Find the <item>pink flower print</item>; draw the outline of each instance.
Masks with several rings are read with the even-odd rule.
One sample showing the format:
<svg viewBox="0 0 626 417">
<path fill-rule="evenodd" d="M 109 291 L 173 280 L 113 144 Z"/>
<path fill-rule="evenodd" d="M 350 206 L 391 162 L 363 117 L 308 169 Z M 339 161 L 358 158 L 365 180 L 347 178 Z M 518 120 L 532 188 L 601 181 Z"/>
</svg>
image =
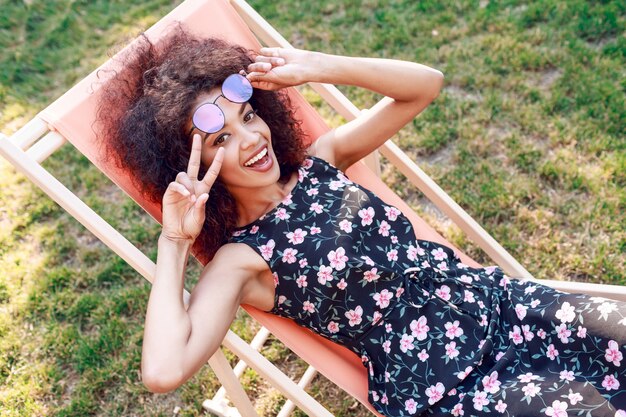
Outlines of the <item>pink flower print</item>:
<svg viewBox="0 0 626 417">
<path fill-rule="evenodd" d="M 287 299 L 287 297 L 283 295 L 282 295 L 278 297 L 278 303 L 279 305 L 284 303 Z"/>
<path fill-rule="evenodd" d="M 537 395 L 541 390 L 540 386 L 532 382 L 531 382 L 521 388 L 523 389 L 522 390 L 527 397 L 531 397 L 531 398 Z"/>
<path fill-rule="evenodd" d="M 509 331 L 509 337 L 513 342 L 515 345 L 522 343 L 524 338 L 523 338 L 520 327 L 516 325 L 513 326 L 513 331 Z"/>
<path fill-rule="evenodd" d="M 500 399 L 495 407 L 496 411 L 503 413 L 506 411 L 507 405 L 506 403 L 505 403 L 501 400 Z"/>
<path fill-rule="evenodd" d="M 526 316 L 528 307 L 518 303 L 515 307 L 515 311 L 517 316 L 519 319 L 519 320 L 523 320 Z"/>
<path fill-rule="evenodd" d="M 271 239 L 264 245 L 260 246 L 260 251 L 263 258 L 267 261 L 269 261 L 273 254 L 273 251 L 275 247 L 275 240 Z"/>
<path fill-rule="evenodd" d="M 319 179 L 315 177 L 313 177 L 313 179 L 312 177 L 310 181 L 311 183 L 311 184 L 315 185 L 319 183 Z"/>
<path fill-rule="evenodd" d="M 622 409 L 619 409 L 615 414 L 615 416 L 613 417 L 626 417 L 626 410 Z"/>
<path fill-rule="evenodd" d="M 578 330 L 577 335 L 579 338 L 585 338 L 586 336 L 587 329 L 586 328 L 582 326 L 578 326 Z"/>
<path fill-rule="evenodd" d="M 314 203 L 312 203 L 310 207 L 310 211 L 312 211 L 316 213 L 317 214 L 321 214 L 323 211 L 323 206 L 316 202 Z"/>
<path fill-rule="evenodd" d="M 530 382 L 539 378 L 540 377 L 531 373 L 525 373 L 527 374 L 519 375 L 517 378 L 519 379 L 521 383 L 526 383 Z"/>
<path fill-rule="evenodd" d="M 540 304 L 540 300 L 536 299 L 532 299 L 530 304 L 531 308 L 535 308 Z"/>
<path fill-rule="evenodd" d="M 345 185 L 342 181 L 338 181 L 335 180 L 331 181 L 330 180 L 329 187 L 330 189 L 334 191 L 335 191 L 344 186 Z"/>
<path fill-rule="evenodd" d="M 307 281 L 307 277 L 304 275 L 300 275 L 296 280 L 296 282 L 299 288 L 307 287 L 308 285 Z"/>
<path fill-rule="evenodd" d="M 387 371 L 386 370 L 384 374 L 385 382 L 389 382 L 390 380 L 391 375 L 389 375 L 391 374 Z"/>
<path fill-rule="evenodd" d="M 360 209 L 358 213 L 359 217 L 361 217 L 362 221 L 361 222 L 362 226 L 366 226 L 372 224 L 375 213 L 374 209 L 371 207 Z"/>
<path fill-rule="evenodd" d="M 416 337 L 418 341 L 422 341 L 422 340 L 426 339 L 428 332 L 430 329 L 427 323 L 427 319 L 425 316 L 421 316 L 418 320 L 413 320 L 410 324 L 410 328 L 412 332 L 412 336 Z"/>
<path fill-rule="evenodd" d="M 282 204 L 287 205 L 293 204 L 292 203 L 292 194 L 290 193 L 282 200 Z"/>
<path fill-rule="evenodd" d="M 555 329 L 557 333 L 557 336 L 563 344 L 567 344 L 569 341 L 569 336 L 571 335 L 571 331 L 567 328 L 567 324 L 563 323 L 559 325 L 555 328 Z"/>
<path fill-rule="evenodd" d="M 332 321 L 328 324 L 327 328 L 329 332 L 333 334 L 338 332 L 339 331 L 339 327 L 338 323 Z"/>
<path fill-rule="evenodd" d="M 380 276 L 377 273 L 377 268 L 371 268 L 373 269 L 364 272 L 364 279 L 368 282 L 376 281 Z"/>
<path fill-rule="evenodd" d="M 411 399 L 405 401 L 405 410 L 410 414 L 415 414 L 417 409 L 417 404 L 415 400 L 411 398 Z"/>
<path fill-rule="evenodd" d="M 276 213 L 275 216 L 277 218 L 281 220 L 286 220 L 290 218 L 290 215 L 285 208 L 279 208 Z"/>
<path fill-rule="evenodd" d="M 556 400 L 551 404 L 553 405 L 546 407 L 545 414 L 550 417 L 568 417 L 567 409 L 568 407 L 567 403 L 563 401 Z"/>
<path fill-rule="evenodd" d="M 345 313 L 345 317 L 349 319 L 349 325 L 352 327 L 361 323 L 362 319 L 363 310 L 361 306 L 357 306 L 356 308 L 352 310 L 352 309 Z"/>
<path fill-rule="evenodd" d="M 385 289 L 380 292 L 374 294 L 373 298 L 376 302 L 376 305 L 380 307 L 381 308 L 385 308 L 389 306 L 390 302 L 390 301 L 393 297 L 393 293 L 388 291 L 389 290 Z"/>
<path fill-rule="evenodd" d="M 414 337 L 412 336 L 407 334 L 403 334 L 401 339 L 400 342 L 400 350 L 404 353 L 406 353 L 408 349 L 409 350 L 413 350 L 414 348 L 414 343 L 413 345 Z"/>
<path fill-rule="evenodd" d="M 306 170 L 310 169 L 313 165 L 313 161 L 310 159 L 305 159 L 302 164 L 302 168 L 304 168 Z"/>
<path fill-rule="evenodd" d="M 484 406 L 488 405 L 489 404 L 489 400 L 487 398 L 487 393 L 483 391 L 476 391 L 475 396 L 474 394 L 473 402 L 474 408 L 478 411 L 482 411 Z"/>
<path fill-rule="evenodd" d="M 464 302 L 471 303 L 475 303 L 476 299 L 475 301 L 474 295 L 471 291 L 465 290 L 464 291 Z"/>
<path fill-rule="evenodd" d="M 607 391 L 619 389 L 620 385 L 619 381 L 616 379 L 614 375 L 606 375 L 603 380 L 602 385 Z"/>
<path fill-rule="evenodd" d="M 446 301 L 450 300 L 451 296 L 450 295 L 450 287 L 446 285 L 443 285 L 435 290 L 435 294 L 440 298 Z"/>
<path fill-rule="evenodd" d="M 415 261 L 417 258 L 417 248 L 412 245 L 409 245 L 409 247 L 407 250 L 407 258 L 412 261 Z"/>
<path fill-rule="evenodd" d="M 618 343 L 611 339 L 608 343 L 608 347 L 605 352 L 605 357 L 606 361 L 610 362 L 619 367 L 623 358 L 623 354 L 620 352 Z"/>
<path fill-rule="evenodd" d="M 395 221 L 400 214 L 401 214 L 400 210 L 394 207 L 390 206 L 385 206 L 384 208 L 386 215 L 386 216 L 389 221 Z"/>
<path fill-rule="evenodd" d="M 347 286 L 348 285 L 346 281 L 342 278 L 337 285 L 337 286 L 340 290 L 344 290 Z"/>
<path fill-rule="evenodd" d="M 315 307 L 309 300 L 303 302 L 303 310 L 308 312 L 311 313 L 315 312 Z"/>
<path fill-rule="evenodd" d="M 479 350 L 482 349 L 483 346 L 486 341 L 485 339 L 484 339 L 480 341 L 478 345 L 478 348 Z"/>
<path fill-rule="evenodd" d="M 279 282 L 278 274 L 274 272 L 275 273 L 272 273 L 274 285 L 275 289 L 278 286 Z"/>
<path fill-rule="evenodd" d="M 501 351 L 496 354 L 495 359 L 496 362 L 500 360 L 505 354 L 506 353 Z"/>
<path fill-rule="evenodd" d="M 528 325 L 522 325 L 521 327 L 524 337 L 525 340 L 527 341 L 531 341 L 534 337 L 534 335 L 532 331 L 530 331 L 530 326 Z"/>
<path fill-rule="evenodd" d="M 290 243 L 294 245 L 301 244 L 304 240 L 304 238 L 308 233 L 299 228 L 297 228 L 294 232 L 290 232 L 286 235 Z"/>
<path fill-rule="evenodd" d="M 392 327 L 391 323 L 386 323 L 385 326 L 385 331 L 388 333 L 392 332 Z"/>
<path fill-rule="evenodd" d="M 450 358 L 448 359 L 453 359 L 459 355 L 459 351 L 456 347 L 456 342 L 451 342 L 445 345 L 446 355 Z"/>
<path fill-rule="evenodd" d="M 308 173 L 307 171 L 300 169 L 298 171 L 298 182 L 300 182 L 300 184 Z"/>
<path fill-rule="evenodd" d="M 296 255 L 299 251 L 293 248 L 288 248 L 283 252 L 282 261 L 289 264 L 295 263 L 297 259 L 296 260 Z"/>
<path fill-rule="evenodd" d="M 381 403 L 384 404 L 388 404 L 388 398 L 386 394 L 387 393 L 383 393 L 382 397 L 381 398 Z"/>
<path fill-rule="evenodd" d="M 488 323 L 487 315 L 483 314 L 481 314 L 481 320 L 479 324 L 482 326 L 486 326 Z"/>
<path fill-rule="evenodd" d="M 469 284 L 471 284 L 473 282 L 473 278 L 470 276 L 463 274 L 459 279 L 459 281 Z"/>
<path fill-rule="evenodd" d="M 378 401 L 380 397 L 379 396 L 377 392 L 375 391 L 370 392 L 372 393 L 372 398 L 374 401 Z"/>
<path fill-rule="evenodd" d="M 333 271 L 332 268 L 327 266 L 321 265 L 317 273 L 318 281 L 320 284 L 325 285 L 327 281 L 331 281 L 334 278 L 332 274 Z"/>
<path fill-rule="evenodd" d="M 536 290 L 536 286 L 527 286 L 524 292 L 526 295 L 534 293 Z"/>
<path fill-rule="evenodd" d="M 426 389 L 425 393 L 428 397 L 428 402 L 431 406 L 437 402 L 443 398 L 444 390 L 444 385 L 440 382 L 439 381 L 436 385 L 432 385 L 428 388 Z"/>
<path fill-rule="evenodd" d="M 305 267 L 308 265 L 308 260 L 305 258 L 303 258 L 299 260 L 299 264 L 300 268 L 304 268 Z"/>
<path fill-rule="evenodd" d="M 488 266 L 483 268 L 485 271 L 487 275 L 491 275 L 497 268 L 496 266 Z"/>
<path fill-rule="evenodd" d="M 242 235 L 245 231 L 246 230 L 237 230 L 232 233 L 232 236 L 237 237 Z"/>
<path fill-rule="evenodd" d="M 318 195 L 318 188 L 312 188 L 306 191 L 306 192 L 309 196 L 313 196 Z"/>
<path fill-rule="evenodd" d="M 568 302 L 564 302 L 560 309 L 555 314 L 557 319 L 561 320 L 561 323 L 568 323 L 573 321 L 575 317 L 575 308 Z"/>
<path fill-rule="evenodd" d="M 258 232 L 259 228 L 257 225 L 255 225 L 251 227 L 250 232 L 252 234 L 256 234 Z"/>
<path fill-rule="evenodd" d="M 482 382 L 486 392 L 493 394 L 497 393 L 500 389 L 501 382 L 499 381 L 498 380 L 498 372 L 494 370 L 489 376 L 485 376 L 482 380 Z"/>
<path fill-rule="evenodd" d="M 443 248 L 439 247 L 440 248 L 434 249 L 431 252 L 431 253 L 436 261 L 441 261 L 448 258 L 448 256 L 446 252 L 445 252 Z"/>
<path fill-rule="evenodd" d="M 372 323 L 382 325 L 382 322 L 379 323 L 383 316 L 379 311 L 375 311 L 372 318 Z"/>
<path fill-rule="evenodd" d="M 321 229 L 318 227 L 312 226 L 310 229 L 311 235 L 313 235 L 317 234 L 321 232 Z"/>
<path fill-rule="evenodd" d="M 581 394 L 577 392 L 575 394 L 570 388 L 570 392 L 568 396 L 568 400 L 569 400 L 571 405 L 575 405 L 579 402 L 583 400 L 583 398 Z"/>
<path fill-rule="evenodd" d="M 573 371 L 572 371 L 565 370 L 561 371 L 559 375 L 561 380 L 569 381 L 573 381 L 575 379 Z"/>
<path fill-rule="evenodd" d="M 390 238 L 392 243 L 396 244 L 398 243 L 398 239 L 397 236 L 393 235 L 395 236 L 391 236 L 391 238 Z"/>
<path fill-rule="evenodd" d="M 446 262 L 444 261 L 437 264 L 437 268 L 441 271 L 446 271 L 448 270 L 448 266 Z"/>
<path fill-rule="evenodd" d="M 546 333 L 544 329 L 539 329 L 537 332 L 537 336 L 543 340 L 544 338 L 545 340 L 546 334 Z"/>
<path fill-rule="evenodd" d="M 391 343 L 388 339 L 387 341 L 383 342 L 382 347 L 384 352 L 388 354 L 389 353 L 390 353 L 391 348 L 390 350 Z"/>
<path fill-rule="evenodd" d="M 452 415 L 455 417 L 463 416 L 464 414 L 463 405 L 459 403 L 460 404 L 456 404 L 451 411 Z"/>
<path fill-rule="evenodd" d="M 423 261 L 420 266 L 425 269 L 430 267 L 430 265 L 428 261 Z"/>
<path fill-rule="evenodd" d="M 547 355 L 551 360 L 555 360 L 558 355 L 559 355 L 559 351 L 555 348 L 554 344 L 550 344 L 548 347 L 547 353 L 546 353 Z"/>
<path fill-rule="evenodd" d="M 390 226 L 384 219 L 380 224 L 379 226 L 378 233 L 383 236 L 385 237 L 389 236 Z"/>
<path fill-rule="evenodd" d="M 429 358 L 429 354 L 427 353 L 426 349 L 422 349 L 417 355 L 418 359 L 423 362 L 424 362 Z"/>
<path fill-rule="evenodd" d="M 363 259 L 365 263 L 366 264 L 370 266 L 374 266 L 375 264 L 372 259 L 368 256 L 361 256 L 361 259 Z"/>
<path fill-rule="evenodd" d="M 472 372 L 473 368 L 472 366 L 467 366 L 464 371 L 459 372 L 457 375 L 458 379 L 461 380 L 465 379 L 470 372 Z"/>
<path fill-rule="evenodd" d="M 398 287 L 396 290 L 396 298 L 400 298 L 400 297 L 404 292 L 404 288 L 402 287 Z"/>
<path fill-rule="evenodd" d="M 397 253 L 399 252 L 395 249 L 393 249 L 388 252 L 387 253 L 387 257 L 389 261 L 397 261 L 398 257 Z"/>
<path fill-rule="evenodd" d="M 336 251 L 330 251 L 327 256 L 327 257 L 330 262 L 330 266 L 336 270 L 339 271 L 345 268 L 348 258 L 345 254 L 345 250 L 343 247 L 339 247 Z"/>
<path fill-rule="evenodd" d="M 462 328 L 459 327 L 460 323 L 457 319 L 453 322 L 449 322 L 445 323 L 445 328 L 447 329 L 446 334 L 447 338 L 454 339 L 455 337 L 459 337 L 464 333 Z"/>
<path fill-rule="evenodd" d="M 340 229 L 345 232 L 347 233 L 351 233 L 353 225 L 352 224 L 349 220 L 345 219 L 339 223 L 339 225 Z"/>
</svg>

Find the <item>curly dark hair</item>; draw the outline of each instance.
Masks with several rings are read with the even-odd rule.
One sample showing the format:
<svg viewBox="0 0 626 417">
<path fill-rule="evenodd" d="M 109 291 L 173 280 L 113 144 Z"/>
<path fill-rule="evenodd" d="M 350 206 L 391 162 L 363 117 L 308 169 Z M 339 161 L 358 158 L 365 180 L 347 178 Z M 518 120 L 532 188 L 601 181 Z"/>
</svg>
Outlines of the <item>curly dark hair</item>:
<svg viewBox="0 0 626 417">
<path fill-rule="evenodd" d="M 253 60 L 254 52 L 214 37 L 205 39 L 193 37 L 179 25 L 156 46 L 143 34 L 135 42 L 132 52 L 122 58 L 123 69 L 116 71 L 103 87 L 97 114 L 97 121 L 105 157 L 109 158 L 119 167 L 130 171 L 134 185 L 151 201 L 160 204 L 166 188 L 179 172 L 186 171 L 191 150 L 191 140 L 185 128 L 197 96 L 220 85 L 227 76 L 246 68 Z M 273 146 L 280 168 L 281 180 L 285 181 L 297 170 L 305 157 L 304 133 L 295 117 L 287 93 L 255 89 L 250 103 L 270 128 Z M 194 245 L 194 252 L 201 262 L 207 262 L 228 239 L 236 226 L 237 212 L 234 199 L 219 178 L 213 186 L 206 208 L 206 220 L 202 231 Z M 207 168 L 202 166 L 199 178 L 203 176 Z"/>
</svg>

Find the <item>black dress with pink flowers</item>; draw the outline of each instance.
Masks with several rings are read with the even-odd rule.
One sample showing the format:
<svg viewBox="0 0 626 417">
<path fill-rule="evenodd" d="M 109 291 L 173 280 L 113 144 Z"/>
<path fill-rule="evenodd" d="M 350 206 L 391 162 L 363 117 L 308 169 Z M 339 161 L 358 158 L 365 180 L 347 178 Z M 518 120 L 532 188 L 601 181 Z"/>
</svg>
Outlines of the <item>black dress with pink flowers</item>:
<svg viewBox="0 0 626 417">
<path fill-rule="evenodd" d="M 349 180 L 342 172 L 321 159 L 309 157 L 299 170 L 298 182 L 290 195 L 274 209 L 256 221 L 236 231 L 230 241 L 246 243 L 264 258 L 275 277 L 275 302 L 272 313 L 289 318 L 360 355 L 369 375 L 369 400 L 380 413 L 387 416 L 432 415 L 443 416 L 505 415 L 512 416 L 626 416 L 626 305 L 609 300 L 561 293 L 539 284 L 510 279 L 497 267 L 471 268 L 461 262 L 451 249 L 436 243 L 416 239 L 412 226 L 397 208 L 386 204 L 372 193 Z"/>
</svg>

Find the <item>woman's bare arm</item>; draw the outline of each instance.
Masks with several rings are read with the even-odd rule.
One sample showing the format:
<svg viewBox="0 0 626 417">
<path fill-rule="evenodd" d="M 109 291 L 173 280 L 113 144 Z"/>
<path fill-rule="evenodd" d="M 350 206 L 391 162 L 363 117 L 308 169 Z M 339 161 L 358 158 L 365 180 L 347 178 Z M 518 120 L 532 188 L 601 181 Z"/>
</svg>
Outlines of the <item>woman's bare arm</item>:
<svg viewBox="0 0 626 417">
<path fill-rule="evenodd" d="M 435 69 L 417 63 L 387 59 L 347 57 L 300 50 L 277 48 L 263 48 L 255 63 L 250 66 L 251 73 L 249 77 L 256 87 L 272 89 L 309 82 L 316 82 L 359 86 L 384 95 L 383 99 L 356 119 L 322 136 L 311 146 L 310 153 L 324 158 L 343 170 L 377 148 L 429 105 L 438 95 L 443 84 L 443 74 Z"/>
<path fill-rule="evenodd" d="M 242 245 L 227 245 L 222 247 L 203 271 L 199 281 L 193 290 L 187 311 L 182 300 L 184 277 L 184 269 L 190 246 L 187 242 L 172 241 L 162 236 L 159 240 L 159 250 L 157 262 L 157 273 L 151 292 L 146 317 L 142 355 L 142 381 L 152 392 L 167 392 L 177 388 L 190 378 L 198 370 L 219 347 L 234 317 L 242 298 L 245 286 L 257 272 L 257 267 L 250 263 L 246 264 L 241 261 L 251 258 Z"/>
</svg>

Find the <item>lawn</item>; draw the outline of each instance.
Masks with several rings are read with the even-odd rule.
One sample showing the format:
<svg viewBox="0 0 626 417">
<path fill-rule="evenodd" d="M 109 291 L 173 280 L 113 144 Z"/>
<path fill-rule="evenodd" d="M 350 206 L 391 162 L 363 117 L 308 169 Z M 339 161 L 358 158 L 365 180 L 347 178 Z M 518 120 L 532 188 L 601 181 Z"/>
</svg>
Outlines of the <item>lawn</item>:
<svg viewBox="0 0 626 417">
<path fill-rule="evenodd" d="M 626 35 L 626 4 L 616 1 L 454 1 L 285 1 L 255 0 L 250 3 L 294 45 L 334 53 L 398 58 L 422 62 L 445 72 L 446 86 L 437 101 L 393 139 L 536 277 L 626 285 Z M 219 388 L 215 377 L 208 368 L 170 395 L 153 395 L 143 388 L 138 375 L 143 319 L 149 288 L 142 278 L 7 163 L 0 159 L 0 415 L 5 416 L 203 416 L 201 402 Z M 9 135 L 107 58 L 107 52 L 155 22 L 175 6 L 177 1 L 2 1 L 0 19 L 0 131 Z M 154 259 L 159 227 L 70 146 L 65 146 L 43 165 L 114 226 Z M 399 174 L 384 165 L 385 181 L 447 238 L 483 264 L 491 261 Z M 366 416 L 366 410 L 321 378 L 317 377 L 310 392 L 338 416 Z M 242 379 L 261 415 L 272 415 L 285 400 L 251 370 Z M 305 365 L 273 339 L 264 353 L 292 376 L 302 372 Z M 368 91 L 340 88 L 361 108 L 370 107 L 378 97 Z M 251 338 L 257 326 L 242 313 L 232 327 L 245 338 Z M 304 90 L 332 126 L 342 122 L 309 91 Z M 198 265 L 190 264 L 188 288 L 192 288 Z"/>
</svg>

